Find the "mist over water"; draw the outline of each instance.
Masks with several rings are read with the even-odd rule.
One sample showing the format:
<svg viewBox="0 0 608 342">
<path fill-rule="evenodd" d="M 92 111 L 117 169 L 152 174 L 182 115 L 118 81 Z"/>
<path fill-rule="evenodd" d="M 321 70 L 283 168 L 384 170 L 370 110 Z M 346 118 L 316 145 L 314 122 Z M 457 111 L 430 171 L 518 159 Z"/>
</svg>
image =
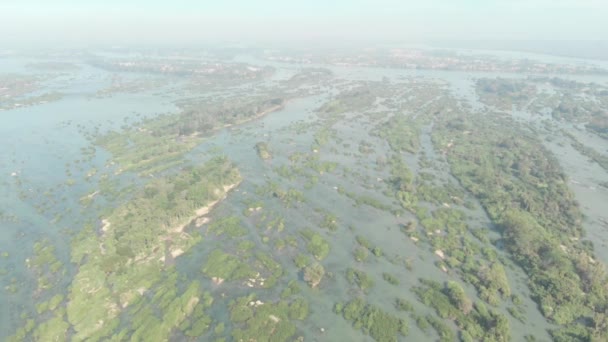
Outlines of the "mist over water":
<svg viewBox="0 0 608 342">
<path fill-rule="evenodd" d="M 0 341 L 108 340 L 177 341 L 399 341 L 403 340 L 532 341 L 603 340 L 608 337 L 604 308 L 608 305 L 605 268 L 608 258 L 608 68 L 603 16 L 608 7 L 597 1 L 468 2 L 313 2 L 288 4 L 279 1 L 211 3 L 78 2 L 65 0 L 52 4 L 37 1 L 5 2 L 0 9 L 0 82 Z"/>
</svg>

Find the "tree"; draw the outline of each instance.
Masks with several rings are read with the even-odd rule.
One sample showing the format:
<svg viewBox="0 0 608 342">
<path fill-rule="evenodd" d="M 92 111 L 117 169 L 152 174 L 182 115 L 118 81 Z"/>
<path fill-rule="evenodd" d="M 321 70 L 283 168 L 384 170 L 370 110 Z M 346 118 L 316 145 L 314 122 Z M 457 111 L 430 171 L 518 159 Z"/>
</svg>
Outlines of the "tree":
<svg viewBox="0 0 608 342">
<path fill-rule="evenodd" d="M 448 281 L 447 286 L 447 293 L 450 298 L 451 302 L 457 307 L 466 315 L 471 311 L 473 307 L 473 303 L 467 296 L 462 287 L 457 283 L 453 281 Z"/>
<path fill-rule="evenodd" d="M 313 288 L 317 287 L 321 281 L 325 273 L 324 267 L 320 264 L 318 263 L 314 263 L 314 264 L 307 266 L 304 270 L 304 280 L 307 281 L 309 285 Z"/>
</svg>

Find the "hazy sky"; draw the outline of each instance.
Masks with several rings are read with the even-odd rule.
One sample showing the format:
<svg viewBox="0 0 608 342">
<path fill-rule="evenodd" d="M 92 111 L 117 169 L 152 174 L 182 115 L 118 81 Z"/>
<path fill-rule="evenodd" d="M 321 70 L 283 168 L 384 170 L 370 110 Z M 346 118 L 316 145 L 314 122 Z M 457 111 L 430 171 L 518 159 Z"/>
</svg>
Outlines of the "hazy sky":
<svg viewBox="0 0 608 342">
<path fill-rule="evenodd" d="M 430 40 L 485 40 L 608 39 L 608 0 L 341 0 L 311 0 L 301 1 L 279 0 L 223 0 L 207 1 L 169 0 L 165 1 L 143 0 L 0 0 L 0 44 L 24 43 L 29 44 L 85 44 L 92 42 L 104 44 L 165 43 L 187 44 L 229 40 L 250 42 L 281 41 L 291 40 L 306 41 L 342 39 L 347 41 L 376 40 L 423 42 Z"/>
</svg>

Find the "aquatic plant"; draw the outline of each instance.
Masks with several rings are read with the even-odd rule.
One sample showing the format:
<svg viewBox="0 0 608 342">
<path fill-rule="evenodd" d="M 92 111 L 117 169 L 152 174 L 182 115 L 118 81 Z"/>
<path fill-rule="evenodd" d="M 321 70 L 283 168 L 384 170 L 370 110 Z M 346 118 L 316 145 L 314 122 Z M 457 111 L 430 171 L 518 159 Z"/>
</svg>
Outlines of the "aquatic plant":
<svg viewBox="0 0 608 342">
<path fill-rule="evenodd" d="M 374 286 L 374 282 L 373 278 L 363 271 L 351 268 L 348 268 L 346 274 L 346 278 L 351 285 L 357 285 L 360 289 L 366 293 L 370 291 L 370 289 Z"/>
<path fill-rule="evenodd" d="M 370 335 L 375 341 L 382 342 L 397 341 L 398 336 L 407 336 L 409 328 L 408 322 L 404 319 L 400 319 L 386 312 L 374 305 L 368 304 L 361 298 L 356 298 L 344 304 L 339 303 L 333 308 L 337 313 L 342 314 L 345 319 L 351 322 L 356 329 L 360 329 L 365 333 Z"/>
<path fill-rule="evenodd" d="M 304 268 L 304 279 L 313 289 L 319 285 L 325 274 L 325 270 L 323 266 L 317 262 L 313 264 L 309 265 Z"/>
</svg>

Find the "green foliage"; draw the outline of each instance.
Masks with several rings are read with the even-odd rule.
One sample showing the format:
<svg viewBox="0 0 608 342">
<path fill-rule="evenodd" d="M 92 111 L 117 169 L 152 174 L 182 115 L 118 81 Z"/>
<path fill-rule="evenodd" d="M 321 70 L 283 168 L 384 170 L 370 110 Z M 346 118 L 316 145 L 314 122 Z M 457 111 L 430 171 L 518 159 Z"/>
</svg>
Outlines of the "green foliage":
<svg viewBox="0 0 608 342">
<path fill-rule="evenodd" d="M 368 275 L 364 272 L 360 270 L 349 268 L 346 273 L 346 277 L 348 281 L 351 285 L 356 285 L 363 291 L 367 293 L 374 285 L 373 278 Z"/>
<path fill-rule="evenodd" d="M 265 279 L 263 287 L 270 288 L 274 286 L 276 282 L 283 274 L 283 270 L 280 264 L 273 259 L 270 254 L 262 252 L 258 252 L 256 255 L 256 263 L 258 267 L 263 274 L 268 274 L 267 280 Z"/>
<path fill-rule="evenodd" d="M 316 132 L 314 136 L 314 141 L 316 148 L 321 147 L 328 143 L 330 138 L 332 135 L 332 133 L 330 129 L 326 127 L 323 127 L 323 128 Z"/>
<path fill-rule="evenodd" d="M 332 100 L 324 104 L 317 112 L 327 115 L 332 115 L 341 114 L 350 111 L 362 111 L 371 106 L 376 101 L 376 96 L 373 91 L 373 90 L 367 87 L 359 87 L 347 90 L 340 93 Z"/>
<path fill-rule="evenodd" d="M 281 294 L 281 299 L 286 299 L 292 296 L 297 294 L 301 291 L 296 281 L 292 280 L 293 281 L 290 281 L 288 285 L 283 291 Z"/>
<path fill-rule="evenodd" d="M 449 327 L 445 322 L 438 318 L 432 315 L 427 315 L 425 320 L 428 324 L 434 328 L 437 333 L 439 337 L 439 342 L 451 342 L 456 340 L 456 334 Z"/>
<path fill-rule="evenodd" d="M 132 323 L 133 333 L 130 339 L 144 341 L 156 336 L 167 339 L 173 328 L 178 327 L 188 336 L 199 336 L 208 330 L 211 323 L 210 317 L 203 310 L 211 305 L 212 299 L 208 293 L 204 294 L 201 299 L 199 283 L 195 281 L 190 283 L 183 293 L 176 292 L 177 274 L 173 274 L 166 278 L 164 283 L 153 290 L 154 297 L 134 307 L 132 312 L 134 316 Z"/>
<path fill-rule="evenodd" d="M 123 133 L 111 132 L 97 139 L 96 144 L 109 151 L 113 156 L 114 161 L 121 166 L 120 172 L 131 171 L 139 172 L 142 174 L 149 174 L 153 171 L 158 172 L 182 163 L 180 157 L 194 147 L 199 139 L 191 137 L 181 142 L 177 142 L 174 136 L 169 135 L 163 136 L 155 136 L 149 133 L 135 130 L 131 130 Z"/>
<path fill-rule="evenodd" d="M 330 173 L 334 171 L 338 165 L 336 162 L 328 161 L 321 161 L 319 155 L 308 155 L 304 161 L 303 166 L 309 169 L 314 171 L 318 174 Z"/>
<path fill-rule="evenodd" d="M 274 170 L 278 175 L 282 177 L 290 180 L 294 180 L 295 179 L 295 175 L 292 172 L 289 166 L 285 165 L 281 165 L 281 166 L 274 169 Z"/>
<path fill-rule="evenodd" d="M 265 187 L 261 187 L 258 191 L 260 195 L 264 194 L 268 194 L 274 197 L 279 199 L 286 207 L 292 207 L 295 203 L 299 203 L 304 202 L 304 198 L 303 194 L 299 190 L 292 188 L 285 190 L 279 186 L 279 184 L 273 182 L 269 182 Z"/>
<path fill-rule="evenodd" d="M 37 275 L 38 279 L 38 291 L 47 290 L 56 284 L 59 279 L 59 277 L 65 270 L 63 265 L 56 255 L 57 251 L 47 238 L 34 243 L 34 253 L 32 257 L 26 260 L 26 264 L 29 269 Z M 17 289 L 10 285 L 11 292 L 16 292 Z"/>
<path fill-rule="evenodd" d="M 323 220 L 320 225 L 323 228 L 327 229 L 331 231 L 336 231 L 338 228 L 337 218 L 334 214 L 327 212 L 326 212 L 324 216 Z"/>
<path fill-rule="evenodd" d="M 20 342 L 26 340 L 26 336 L 35 328 L 35 323 L 33 319 L 27 319 L 25 325 L 18 329 L 15 334 L 11 336 L 7 339 L 8 341 L 9 342 Z"/>
<path fill-rule="evenodd" d="M 246 235 L 247 231 L 244 227 L 241 226 L 241 223 L 239 218 L 235 216 L 230 216 L 226 217 L 223 217 L 213 222 L 209 225 L 208 232 L 214 233 L 218 236 L 226 233 L 229 237 L 233 238 L 240 237 Z"/>
<path fill-rule="evenodd" d="M 590 158 L 594 161 L 605 170 L 608 171 L 608 156 L 605 155 L 595 150 L 595 149 L 585 145 L 576 139 L 574 135 L 567 133 L 563 133 L 571 139 L 571 145 L 578 151 L 582 154 Z M 603 133 L 605 139 L 608 139 L 608 120 L 604 119 L 605 128 Z"/>
<path fill-rule="evenodd" d="M 233 280 L 249 278 L 255 275 L 255 272 L 249 264 L 241 261 L 239 257 L 226 253 L 218 249 L 216 249 L 210 253 L 202 270 L 207 276 L 211 277 L 220 278 L 226 280 Z"/>
<path fill-rule="evenodd" d="M 333 308 L 337 313 L 341 313 L 345 319 L 351 322 L 355 328 L 360 329 L 365 333 L 370 335 L 376 341 L 397 341 L 398 336 L 405 336 L 408 334 L 409 326 L 407 321 L 398 318 L 388 313 L 373 305 L 365 303 L 362 299 L 358 298 L 343 305 L 339 303 Z"/>
<path fill-rule="evenodd" d="M 512 317 L 518 320 L 522 323 L 525 323 L 526 321 L 525 311 L 523 310 L 519 310 L 516 308 L 512 307 L 508 307 L 507 310 Z"/>
<path fill-rule="evenodd" d="M 194 312 L 179 325 L 178 329 L 183 331 L 184 335 L 191 337 L 197 337 L 202 335 L 209 331 L 210 327 L 213 322 L 212 318 L 208 315 L 206 315 L 202 309 L 202 307 L 197 305 L 194 310 Z"/>
<path fill-rule="evenodd" d="M 241 242 L 240 240 L 237 246 L 237 249 L 240 255 L 241 254 L 246 254 L 250 251 L 255 247 L 255 243 L 252 241 L 246 240 L 242 240 Z"/>
<path fill-rule="evenodd" d="M 356 239 L 360 247 L 355 250 L 355 259 L 358 261 L 365 261 L 369 255 L 368 251 L 373 253 L 377 257 L 381 257 L 383 254 L 381 249 L 377 246 L 373 246 L 371 242 L 367 239 L 362 236 L 358 235 Z"/>
<path fill-rule="evenodd" d="M 373 248 L 371 242 L 367 239 L 364 237 L 360 235 L 357 235 L 356 238 L 357 243 L 363 247 L 367 249 L 371 249 Z"/>
<path fill-rule="evenodd" d="M 467 123 L 477 134 L 464 135 L 453 127 L 458 119 L 442 121 L 433 137 L 435 145 L 443 145 L 445 141 L 453 140 L 455 147 L 449 151 L 448 158 L 454 174 L 465 187 L 479 198 L 490 216 L 502 229 L 504 246 L 527 273 L 530 279 L 530 287 L 544 315 L 571 333 L 582 333 L 578 336 L 570 335 L 574 338 L 585 339 L 592 335 L 601 340 L 608 336 L 606 331 L 594 329 L 600 322 L 591 323 L 600 317 L 593 312 L 608 303 L 608 293 L 601 284 L 605 282 L 605 276 L 598 266 L 588 261 L 593 256 L 587 246 L 578 241 L 582 233 L 581 214 L 559 164 L 535 137 L 525 132 L 509 121 L 494 118 L 503 128 L 497 132 L 487 120 L 472 120 Z M 486 277 L 491 278 L 497 277 L 499 283 L 503 283 L 503 275 L 490 269 Z M 583 316 L 592 317 L 589 321 L 577 319 Z M 506 286 L 500 286 L 504 295 L 508 293 Z M 553 336 L 562 335 L 557 330 Z"/>
<path fill-rule="evenodd" d="M 269 148 L 267 143 L 265 142 L 260 142 L 256 143 L 255 148 L 260 158 L 266 160 L 272 158 L 272 155 Z"/>
<path fill-rule="evenodd" d="M 427 318 L 427 316 L 419 316 L 415 314 L 412 315 L 415 317 L 416 324 L 418 328 L 422 331 L 426 333 L 428 333 L 429 330 L 431 326 L 429 321 Z M 432 318 L 432 315 L 428 315 L 431 316 Z"/>
<path fill-rule="evenodd" d="M 397 298 L 395 301 L 395 308 L 400 311 L 414 312 L 414 309 L 411 303 L 405 299 L 403 298 Z"/>
<path fill-rule="evenodd" d="M 84 230 L 74 241 L 72 260 L 81 263 L 72 283 L 67 305 L 67 318 L 74 328 L 74 339 L 100 339 L 109 336 L 119 322 L 117 316 L 120 311 L 118 305 L 134 305 L 138 313 L 132 323 L 133 339 L 148 340 L 168 335 L 172 327 L 181 325 L 191 310 L 187 304 L 171 301 L 171 291 L 158 298 L 163 308 L 163 317 L 157 316 L 153 303 L 136 305 L 141 296 L 140 290 L 151 289 L 155 284 L 171 282 L 162 275 L 163 264 L 157 261 L 165 257 L 167 248 L 178 248 L 185 252 L 198 240 L 180 231 L 195 218 L 195 211 L 225 196 L 224 187 L 240 182 L 240 175 L 234 166 L 224 158 L 213 158 L 201 166 L 184 168 L 181 172 L 172 176 L 152 180 L 142 192 L 135 193 L 130 201 L 112 211 L 104 224 L 103 235 L 90 234 L 92 227 Z M 248 265 L 240 262 L 238 258 L 217 250 L 212 252 L 204 268 L 210 277 L 221 277 L 240 278 L 253 273 Z M 201 315 L 186 333 L 196 336 L 206 330 L 210 323 L 208 316 Z M 171 240 L 170 247 L 165 241 Z"/>
<path fill-rule="evenodd" d="M 354 256 L 356 261 L 361 262 L 366 261 L 369 255 L 368 249 L 360 246 L 355 249 Z"/>
<path fill-rule="evenodd" d="M 372 253 L 377 257 L 381 257 L 383 255 L 382 250 L 378 247 L 377 246 L 372 249 Z"/>
<path fill-rule="evenodd" d="M 297 267 L 301 269 L 309 265 L 310 263 L 310 259 L 308 255 L 303 254 L 299 254 L 294 258 L 294 262 L 296 266 Z"/>
<path fill-rule="evenodd" d="M 389 161 L 391 175 L 390 182 L 397 191 L 397 196 L 404 208 L 411 208 L 415 201 L 410 197 L 414 195 L 412 192 L 414 190 L 413 183 L 414 179 L 413 175 L 407 166 L 398 155 L 393 155 Z"/>
<path fill-rule="evenodd" d="M 383 203 L 379 200 L 373 197 L 367 195 L 363 195 L 348 191 L 343 188 L 339 188 L 338 191 L 340 193 L 355 201 L 356 205 L 365 205 L 381 210 L 387 211 L 391 211 L 391 206 L 387 205 Z"/>
<path fill-rule="evenodd" d="M 289 308 L 289 318 L 295 320 L 302 320 L 306 319 L 309 313 L 309 305 L 307 301 L 302 298 L 298 298 L 296 299 L 290 303 Z"/>
<path fill-rule="evenodd" d="M 264 303 L 257 301 L 255 295 L 253 294 L 246 297 L 241 297 L 232 301 L 229 306 L 231 319 L 236 326 L 232 333 L 233 338 L 237 341 L 241 340 L 246 341 L 254 340 L 265 341 L 289 341 L 296 332 L 296 327 L 289 319 L 297 320 L 306 318 L 308 314 L 308 303 L 302 299 L 297 299 L 291 302 L 281 301 L 274 303 Z"/>
<path fill-rule="evenodd" d="M 487 341 L 505 341 L 510 339 L 510 331 L 508 319 L 503 315 L 494 311 L 489 311 L 481 304 L 473 306 L 472 301 L 468 298 L 460 285 L 455 282 L 449 282 L 444 286 L 436 282 L 428 280 L 421 280 L 423 286 L 415 287 L 413 290 L 424 304 L 433 307 L 440 318 L 454 320 L 458 328 L 463 332 L 475 339 Z M 439 319 L 427 317 L 431 325 L 436 329 L 439 334 L 441 339 L 446 341 L 454 335 L 453 331 L 445 326 Z"/>
<path fill-rule="evenodd" d="M 191 150 L 201 140 L 201 136 L 226 125 L 242 123 L 283 107 L 284 103 L 283 99 L 254 99 L 246 102 L 234 101 L 201 106 L 193 106 L 184 110 L 179 114 L 158 116 L 144 121 L 135 128 L 128 129 L 121 133 L 113 132 L 97 137 L 95 143 L 109 151 L 113 156 L 113 160 L 120 165 L 120 171 L 135 171 L 145 175 L 162 171 L 182 163 L 184 154 Z"/>
<path fill-rule="evenodd" d="M 223 322 L 219 322 L 214 329 L 215 336 L 216 335 L 220 335 L 224 332 L 225 328 L 225 326 Z"/>
<path fill-rule="evenodd" d="M 37 305 L 37 310 L 38 314 L 41 314 L 48 310 L 53 312 L 64 299 L 64 296 L 61 294 L 57 294 L 51 298 L 47 301 L 41 303 Z"/>
<path fill-rule="evenodd" d="M 447 284 L 446 293 L 453 305 L 457 307 L 463 314 L 467 315 L 473 309 L 473 304 L 464 291 L 460 284 L 454 281 L 448 281 Z"/>
<path fill-rule="evenodd" d="M 317 287 L 320 283 L 322 279 L 325 274 L 325 270 L 323 266 L 319 263 L 315 263 L 304 268 L 304 280 L 309 283 L 309 285 L 313 288 Z"/>
<path fill-rule="evenodd" d="M 481 298 L 492 304 L 497 304 L 499 299 L 495 296 L 500 296 L 507 299 L 510 295 L 510 289 L 507 277 L 502 264 L 495 262 L 488 267 L 486 266 L 480 268 L 477 272 L 477 280 L 473 282 L 479 290 Z"/>
<path fill-rule="evenodd" d="M 382 138 L 386 139 L 392 149 L 399 152 L 404 151 L 411 153 L 416 153 L 420 146 L 420 141 L 419 132 L 422 123 L 420 119 L 414 119 L 411 117 L 404 114 L 396 114 L 375 130 L 375 134 Z"/>
<path fill-rule="evenodd" d="M 35 340 L 40 341 L 61 341 L 66 339 L 66 334 L 69 328 L 69 324 L 63 319 L 63 314 L 57 312 L 53 317 L 46 321 L 38 325 L 33 332 L 33 336 Z"/>
<path fill-rule="evenodd" d="M 400 282 L 399 282 L 398 278 L 397 278 L 389 273 L 383 273 L 383 279 L 392 285 L 398 286 Z"/>
<path fill-rule="evenodd" d="M 316 260 L 321 261 L 328 255 L 330 250 L 330 246 L 328 242 L 319 234 L 309 229 L 301 232 L 302 236 L 303 236 L 308 240 L 307 247 L 308 251 L 314 256 Z"/>
<path fill-rule="evenodd" d="M 167 231 L 187 224 L 195 217 L 194 212 L 225 195 L 224 187 L 240 182 L 240 175 L 234 166 L 224 158 L 217 157 L 210 160 L 203 165 L 198 167 L 186 168 L 181 172 L 173 176 L 152 181 L 146 187 L 159 190 L 153 197 L 146 197 L 144 192 L 138 194 L 129 202 L 113 211 L 108 220 L 111 224 L 109 231 L 104 236 L 105 243 L 108 248 L 116 245 L 121 246 L 127 246 L 135 256 L 141 256 L 164 255 L 164 244 L 160 238 L 167 235 Z M 116 271 L 129 257 L 122 255 L 113 255 L 108 257 L 106 269 Z M 178 237 L 174 237 L 175 244 Z M 182 249 L 188 248 L 185 244 Z"/>
</svg>

